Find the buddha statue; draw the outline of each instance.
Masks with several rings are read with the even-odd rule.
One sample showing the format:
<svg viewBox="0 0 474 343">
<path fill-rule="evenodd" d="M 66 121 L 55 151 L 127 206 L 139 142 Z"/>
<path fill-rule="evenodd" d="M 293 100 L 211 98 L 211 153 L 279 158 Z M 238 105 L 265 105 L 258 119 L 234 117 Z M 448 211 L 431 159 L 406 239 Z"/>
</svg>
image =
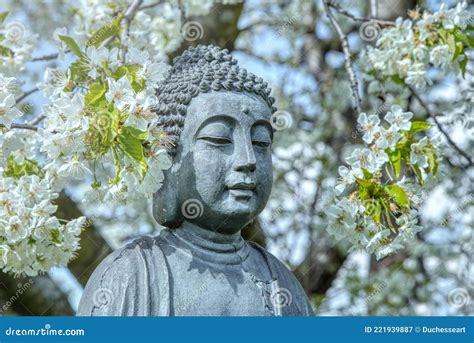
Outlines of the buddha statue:
<svg viewBox="0 0 474 343">
<path fill-rule="evenodd" d="M 267 203 L 273 182 L 271 145 L 273 136 L 272 119 L 274 99 L 270 95 L 270 90 L 262 79 L 239 67 L 228 51 L 212 46 L 197 46 L 189 49 L 175 59 L 168 77 L 157 89 L 159 102 L 156 111 L 160 125 L 173 143 L 171 168 L 166 171 L 164 183 L 153 199 L 153 214 L 157 222 L 164 227 L 156 237 L 143 237 L 114 252 L 101 262 L 88 281 L 79 306 L 78 315 L 89 316 L 302 316 L 313 315 L 312 307 L 303 289 L 293 274 L 285 265 L 259 245 L 243 239 L 241 231 L 256 219 Z"/>
</svg>

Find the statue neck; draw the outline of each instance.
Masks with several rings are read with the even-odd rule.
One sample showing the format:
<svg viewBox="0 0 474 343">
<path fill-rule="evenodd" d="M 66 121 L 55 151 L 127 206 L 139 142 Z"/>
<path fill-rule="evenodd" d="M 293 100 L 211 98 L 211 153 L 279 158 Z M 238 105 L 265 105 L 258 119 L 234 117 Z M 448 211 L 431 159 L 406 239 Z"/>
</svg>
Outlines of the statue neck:
<svg viewBox="0 0 474 343">
<path fill-rule="evenodd" d="M 193 256 L 214 264 L 231 265 L 241 264 L 249 255 L 250 251 L 246 242 L 241 236 L 240 231 L 229 234 L 207 230 L 185 221 L 181 226 L 175 229 L 171 229 L 169 233 L 177 238 L 186 245 L 191 252 Z"/>
<path fill-rule="evenodd" d="M 202 228 L 190 222 L 185 221 L 176 229 L 178 233 L 193 239 L 201 240 L 218 245 L 236 244 L 240 246 L 244 239 L 241 236 L 241 232 L 240 228 L 237 232 L 231 233 L 225 233 L 207 229 Z"/>
</svg>

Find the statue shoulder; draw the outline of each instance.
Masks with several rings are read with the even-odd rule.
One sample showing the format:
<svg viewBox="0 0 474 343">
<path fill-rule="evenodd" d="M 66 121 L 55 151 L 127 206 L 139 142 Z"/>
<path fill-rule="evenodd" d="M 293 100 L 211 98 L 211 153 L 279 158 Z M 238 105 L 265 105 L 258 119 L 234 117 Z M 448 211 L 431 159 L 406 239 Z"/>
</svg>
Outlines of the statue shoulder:
<svg viewBox="0 0 474 343">
<path fill-rule="evenodd" d="M 169 288 L 169 275 L 165 258 L 159 243 L 160 236 L 154 238 L 146 236 L 138 239 L 115 251 L 105 258 L 98 266 L 89 279 L 82 296 L 77 314 L 84 316 L 123 316 L 160 315 L 156 310 L 167 312 Z"/>
</svg>

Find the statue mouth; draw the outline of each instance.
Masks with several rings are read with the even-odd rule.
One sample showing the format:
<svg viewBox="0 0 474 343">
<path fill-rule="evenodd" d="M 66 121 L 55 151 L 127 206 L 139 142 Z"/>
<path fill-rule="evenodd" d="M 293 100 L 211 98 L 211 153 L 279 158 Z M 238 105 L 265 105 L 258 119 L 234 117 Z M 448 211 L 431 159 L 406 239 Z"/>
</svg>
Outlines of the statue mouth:
<svg viewBox="0 0 474 343">
<path fill-rule="evenodd" d="M 233 190 L 252 190 L 252 191 L 256 189 L 256 183 L 254 182 L 239 182 L 229 185 L 228 184 L 228 189 Z"/>
<path fill-rule="evenodd" d="M 255 194 L 256 184 L 257 183 L 251 182 L 240 182 L 228 186 L 229 192 L 232 195 L 237 199 L 249 199 Z"/>
</svg>

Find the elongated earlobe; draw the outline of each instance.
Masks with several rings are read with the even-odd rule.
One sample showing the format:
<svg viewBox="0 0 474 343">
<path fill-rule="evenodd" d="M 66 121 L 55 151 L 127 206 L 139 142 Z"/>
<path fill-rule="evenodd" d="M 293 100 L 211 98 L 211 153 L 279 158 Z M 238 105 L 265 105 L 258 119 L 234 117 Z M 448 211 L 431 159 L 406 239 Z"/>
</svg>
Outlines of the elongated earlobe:
<svg viewBox="0 0 474 343">
<path fill-rule="evenodd" d="M 165 172 L 165 178 L 162 187 L 154 194 L 153 201 L 153 215 L 155 219 L 159 224 L 169 228 L 176 228 L 183 222 L 183 218 L 178 201 L 178 192 L 175 173 L 170 169 Z"/>
</svg>

